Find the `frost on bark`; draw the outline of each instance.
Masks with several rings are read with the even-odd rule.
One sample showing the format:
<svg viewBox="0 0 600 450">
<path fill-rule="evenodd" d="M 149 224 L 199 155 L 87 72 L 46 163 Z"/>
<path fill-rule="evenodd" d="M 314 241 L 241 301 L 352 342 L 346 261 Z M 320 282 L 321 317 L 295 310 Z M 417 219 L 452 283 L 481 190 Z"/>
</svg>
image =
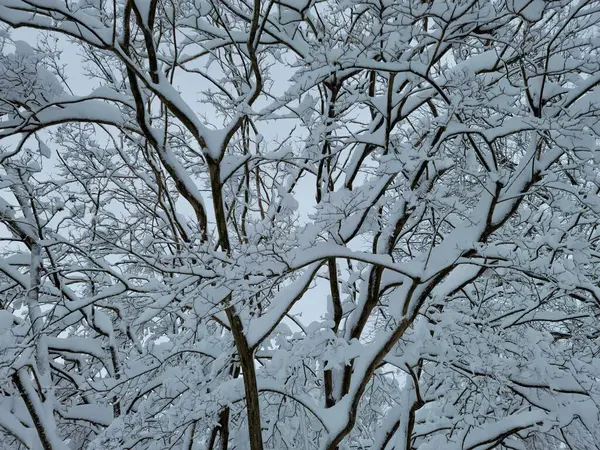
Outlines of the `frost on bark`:
<svg viewBox="0 0 600 450">
<path fill-rule="evenodd" d="M 600 3 L 593 0 L 322 0 L 0 0 L 0 447 L 10 449 L 278 450 L 597 449 L 600 441 L 599 278 L 600 171 Z"/>
</svg>

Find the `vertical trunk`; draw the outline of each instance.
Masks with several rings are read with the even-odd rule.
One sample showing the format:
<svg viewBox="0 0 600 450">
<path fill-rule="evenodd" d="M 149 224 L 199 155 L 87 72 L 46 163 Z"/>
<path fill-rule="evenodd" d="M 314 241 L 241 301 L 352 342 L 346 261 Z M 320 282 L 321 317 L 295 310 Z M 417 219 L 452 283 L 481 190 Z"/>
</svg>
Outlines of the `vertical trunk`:
<svg viewBox="0 0 600 450">
<path fill-rule="evenodd" d="M 259 396 L 254 363 L 253 351 L 249 346 L 243 331 L 243 326 L 240 319 L 235 313 L 232 306 L 226 310 L 239 356 L 245 390 L 247 414 L 247 423 L 249 432 L 250 446 L 250 450 L 263 450 L 261 418 L 259 400 Z"/>
<path fill-rule="evenodd" d="M 342 318 L 343 311 L 342 310 L 341 300 L 338 283 L 337 266 L 335 258 L 329 258 L 328 263 L 329 279 L 334 323 L 333 332 L 337 335 Z M 336 399 L 334 395 L 334 378 L 332 370 L 325 370 L 324 375 L 325 401 L 327 409 L 335 405 Z"/>
<path fill-rule="evenodd" d="M 230 409 L 227 407 L 221 411 L 219 420 L 220 426 L 220 450 L 228 450 L 229 430 L 229 423 Z M 212 450 L 212 444 L 209 448 Z"/>
<path fill-rule="evenodd" d="M 27 294 L 28 313 L 31 323 L 31 329 L 34 337 L 35 353 L 35 368 L 34 375 L 37 380 L 40 392 L 38 396 L 33 387 L 27 369 L 21 369 L 13 376 L 13 380 L 22 397 L 29 412 L 44 450 L 57 450 L 65 447 L 56 434 L 56 425 L 54 419 L 54 399 L 50 369 L 48 350 L 43 334 L 43 318 L 39 302 L 39 288 L 41 280 L 41 246 L 35 240 L 31 245 L 30 285 Z"/>
<path fill-rule="evenodd" d="M 242 322 L 232 306 L 228 306 L 226 312 L 231 328 L 234 340 L 240 359 L 240 363 L 243 374 L 243 380 L 246 398 L 248 430 L 251 450 L 263 450 L 261 420 L 258 389 L 254 364 L 253 350 L 249 346 L 244 333 Z M 212 195 L 220 246 L 223 251 L 229 254 L 231 250 L 222 195 L 222 186 L 220 178 L 220 167 L 218 161 L 211 161 L 209 165 Z M 227 303 L 232 299 L 229 295 Z"/>
</svg>

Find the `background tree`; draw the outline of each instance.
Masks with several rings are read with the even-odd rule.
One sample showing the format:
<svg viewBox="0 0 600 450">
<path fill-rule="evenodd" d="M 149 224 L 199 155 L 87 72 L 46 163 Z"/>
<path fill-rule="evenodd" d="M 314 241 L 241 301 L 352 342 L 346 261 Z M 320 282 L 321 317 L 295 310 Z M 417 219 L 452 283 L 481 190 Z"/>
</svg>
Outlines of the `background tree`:
<svg viewBox="0 0 600 450">
<path fill-rule="evenodd" d="M 10 449 L 375 449 L 598 449 L 599 359 L 599 163 L 600 3 L 592 0 L 277 1 L 273 0 L 0 0 L 0 20 L 9 28 L 1 35 L 0 120 L 0 220 L 3 224 L 0 293 L 0 439 Z M 37 44 L 18 41 L 15 28 L 36 30 Z M 77 69 L 88 77 L 84 84 L 68 81 Z M 321 318 L 309 323 L 295 312 L 312 312 Z"/>
</svg>

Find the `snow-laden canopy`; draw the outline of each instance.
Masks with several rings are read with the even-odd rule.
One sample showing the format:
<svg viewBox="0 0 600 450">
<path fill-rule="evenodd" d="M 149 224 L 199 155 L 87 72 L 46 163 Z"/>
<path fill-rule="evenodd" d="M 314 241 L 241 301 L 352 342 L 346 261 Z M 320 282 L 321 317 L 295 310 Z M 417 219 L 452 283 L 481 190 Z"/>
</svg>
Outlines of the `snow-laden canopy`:
<svg viewBox="0 0 600 450">
<path fill-rule="evenodd" d="M 10 449 L 354 450 L 511 449 L 597 449 L 600 441 L 599 277 L 600 171 L 600 4 L 593 0 L 218 0 L 0 0 L 0 190 L 0 447 Z"/>
</svg>

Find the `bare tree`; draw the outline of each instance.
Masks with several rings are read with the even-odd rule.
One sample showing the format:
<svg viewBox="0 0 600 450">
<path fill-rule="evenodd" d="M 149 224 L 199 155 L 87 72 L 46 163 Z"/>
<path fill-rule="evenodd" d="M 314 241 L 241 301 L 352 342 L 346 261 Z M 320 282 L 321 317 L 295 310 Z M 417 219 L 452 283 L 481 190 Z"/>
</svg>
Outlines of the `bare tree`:
<svg viewBox="0 0 600 450">
<path fill-rule="evenodd" d="M 0 192 L 0 379 L 0 440 L 8 449 L 276 449 L 599 449 L 600 361 L 599 357 L 600 89 L 600 2 L 592 0 L 112 0 L 0 0 L 0 19 L 7 27 L 0 37 Z M 16 39 L 17 27 L 32 30 L 29 44 Z M 73 70 L 83 73 L 89 82 L 71 86 Z M 309 323 L 300 312 L 321 316 Z"/>
</svg>

